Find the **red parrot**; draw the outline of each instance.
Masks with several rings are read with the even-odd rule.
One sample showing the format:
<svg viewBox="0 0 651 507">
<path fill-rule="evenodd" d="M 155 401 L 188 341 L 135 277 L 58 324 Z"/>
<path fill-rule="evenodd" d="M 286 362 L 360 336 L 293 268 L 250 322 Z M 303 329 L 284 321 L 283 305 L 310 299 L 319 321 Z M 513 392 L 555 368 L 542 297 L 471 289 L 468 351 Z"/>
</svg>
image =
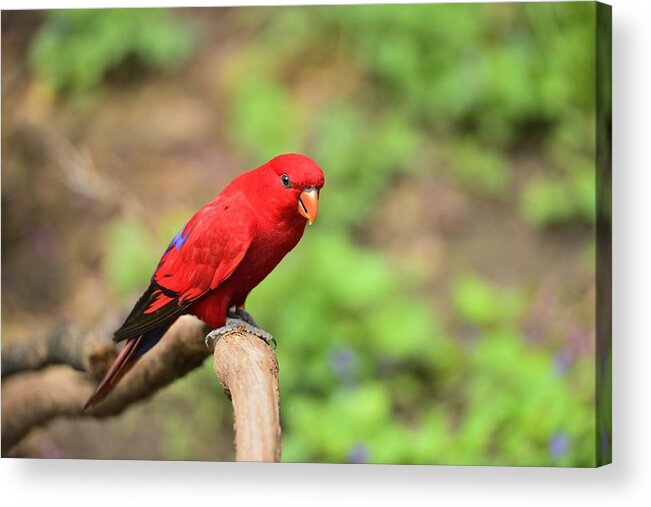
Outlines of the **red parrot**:
<svg viewBox="0 0 651 507">
<path fill-rule="evenodd" d="M 114 334 L 114 342 L 127 340 L 125 346 L 84 407 L 88 408 L 103 399 L 139 358 L 157 343 L 177 318 L 184 314 L 194 315 L 215 329 L 208 338 L 216 338 L 240 325 L 270 343 L 274 338 L 258 327 L 244 308 L 247 296 L 299 242 L 308 223 L 312 224 L 317 216 L 319 193 L 324 184 L 324 175 L 320 167 L 308 157 L 297 154 L 283 154 L 257 168 L 243 173 L 226 186 L 218 196 L 198 211 L 173 239 L 160 260 L 147 289 L 138 301 L 124 323 Z"/>
</svg>

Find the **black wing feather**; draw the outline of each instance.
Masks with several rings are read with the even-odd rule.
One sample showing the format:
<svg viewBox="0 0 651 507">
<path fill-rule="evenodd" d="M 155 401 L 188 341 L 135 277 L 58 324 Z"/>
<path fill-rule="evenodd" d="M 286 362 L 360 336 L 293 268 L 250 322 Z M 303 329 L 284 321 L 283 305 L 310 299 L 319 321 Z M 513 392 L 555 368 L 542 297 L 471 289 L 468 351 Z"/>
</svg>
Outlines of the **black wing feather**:
<svg viewBox="0 0 651 507">
<path fill-rule="evenodd" d="M 162 287 L 153 281 L 147 290 L 140 298 L 122 325 L 114 334 L 113 341 L 119 342 L 129 338 L 135 337 L 157 328 L 182 314 L 192 303 L 191 301 L 179 305 L 178 296 L 177 294 Z M 162 291 L 166 295 L 173 298 L 169 303 L 154 312 L 148 313 L 144 313 L 156 298 L 158 292 Z"/>
</svg>

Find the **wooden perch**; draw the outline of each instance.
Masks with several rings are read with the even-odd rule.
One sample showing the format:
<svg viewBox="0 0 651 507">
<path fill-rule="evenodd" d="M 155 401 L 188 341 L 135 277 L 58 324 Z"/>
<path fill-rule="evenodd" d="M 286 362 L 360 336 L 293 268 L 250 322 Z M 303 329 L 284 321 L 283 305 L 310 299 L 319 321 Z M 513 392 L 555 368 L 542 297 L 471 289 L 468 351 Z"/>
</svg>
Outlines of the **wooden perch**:
<svg viewBox="0 0 651 507">
<path fill-rule="evenodd" d="M 111 361 L 90 361 L 77 351 L 72 367 L 83 364 L 88 373 L 82 373 L 63 365 L 51 366 L 41 371 L 31 371 L 34 367 L 34 361 L 23 361 L 23 372 L 17 373 L 21 368 L 14 368 L 13 374 L 2 381 L 2 446 L 4 455 L 34 428 L 60 416 L 105 418 L 119 414 L 133 403 L 150 396 L 161 388 L 199 366 L 212 351 L 204 345 L 204 336 L 209 330 L 203 323 L 191 317 L 181 317 L 170 329 L 159 343 L 129 371 L 108 397 L 92 409 L 82 413 L 81 408 L 94 389 L 96 379 L 107 370 Z M 220 338 L 214 351 L 215 370 L 220 382 L 232 397 L 235 413 L 236 459 L 250 461 L 277 461 L 280 454 L 280 430 L 278 400 L 278 368 L 275 355 L 269 346 L 258 338 L 243 332 L 237 331 Z M 91 355 L 94 350 L 77 342 L 80 349 Z M 43 364 L 64 362 L 58 356 L 57 361 L 42 361 Z M 28 357 L 27 352 L 12 357 Z M 5 353 L 3 349 L 3 369 L 5 362 Z M 97 365 L 102 365 L 101 371 L 97 371 Z M 61 349 L 72 350 L 68 345 Z"/>
<path fill-rule="evenodd" d="M 276 356 L 268 345 L 258 337 L 242 332 L 233 332 L 224 336 L 216 343 L 214 353 L 214 370 L 225 390 L 232 400 L 234 411 L 236 461 L 280 461 L 280 451 L 281 431 L 279 411 L 278 365 Z"/>
<path fill-rule="evenodd" d="M 204 345 L 203 339 L 206 329 L 200 321 L 192 318 L 182 318 L 175 323 L 157 346 L 148 354 L 127 374 L 106 399 L 91 410 L 81 413 L 83 405 L 93 391 L 97 380 L 91 380 L 88 374 L 75 371 L 66 366 L 53 366 L 41 371 L 29 371 L 25 373 L 16 373 L 2 381 L 2 442 L 4 451 L 11 448 L 33 428 L 59 416 L 83 416 L 106 417 L 119 414 L 132 403 L 148 397 L 164 386 L 200 365 L 210 352 Z M 76 342 L 77 337 L 71 333 L 70 338 Z M 111 364 L 106 363 L 102 375 Z M 81 345 L 80 349 L 89 350 Z"/>
<path fill-rule="evenodd" d="M 108 368 L 116 356 L 115 347 L 107 330 L 101 329 L 96 332 L 86 332 L 72 324 L 62 324 L 46 334 L 33 337 L 29 339 L 14 341 L 3 345 L 2 354 L 2 377 L 30 370 L 37 370 L 53 364 L 66 364 L 77 370 L 89 372 L 92 377 L 98 379 Z"/>
</svg>

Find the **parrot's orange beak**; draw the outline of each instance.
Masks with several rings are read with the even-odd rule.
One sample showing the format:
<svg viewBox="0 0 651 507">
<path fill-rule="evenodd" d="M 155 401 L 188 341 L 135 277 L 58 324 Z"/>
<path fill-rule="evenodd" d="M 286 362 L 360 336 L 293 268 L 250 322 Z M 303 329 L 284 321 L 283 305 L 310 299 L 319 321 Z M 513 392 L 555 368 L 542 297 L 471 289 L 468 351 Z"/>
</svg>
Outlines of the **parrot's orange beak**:
<svg viewBox="0 0 651 507">
<path fill-rule="evenodd" d="M 310 189 L 305 189 L 300 193 L 298 201 L 298 212 L 307 219 L 309 225 L 312 225 L 316 219 L 318 211 L 318 204 L 319 194 L 317 188 L 308 188 Z"/>
</svg>

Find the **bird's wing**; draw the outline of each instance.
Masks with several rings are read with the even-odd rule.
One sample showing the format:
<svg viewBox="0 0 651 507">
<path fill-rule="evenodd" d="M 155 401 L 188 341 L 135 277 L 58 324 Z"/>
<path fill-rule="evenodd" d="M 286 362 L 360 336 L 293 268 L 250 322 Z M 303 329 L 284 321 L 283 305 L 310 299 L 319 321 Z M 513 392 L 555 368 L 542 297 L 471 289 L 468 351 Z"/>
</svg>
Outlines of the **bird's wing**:
<svg viewBox="0 0 651 507">
<path fill-rule="evenodd" d="M 171 242 L 163 256 L 152 278 L 150 286 L 137 303 L 121 328 L 115 333 L 114 340 L 119 341 L 139 335 L 158 327 L 180 315 L 196 300 L 207 292 L 216 288 L 234 272 L 244 257 L 251 242 L 250 227 L 251 223 L 249 209 L 242 206 L 241 198 L 235 197 L 217 199 L 196 214 Z"/>
</svg>

